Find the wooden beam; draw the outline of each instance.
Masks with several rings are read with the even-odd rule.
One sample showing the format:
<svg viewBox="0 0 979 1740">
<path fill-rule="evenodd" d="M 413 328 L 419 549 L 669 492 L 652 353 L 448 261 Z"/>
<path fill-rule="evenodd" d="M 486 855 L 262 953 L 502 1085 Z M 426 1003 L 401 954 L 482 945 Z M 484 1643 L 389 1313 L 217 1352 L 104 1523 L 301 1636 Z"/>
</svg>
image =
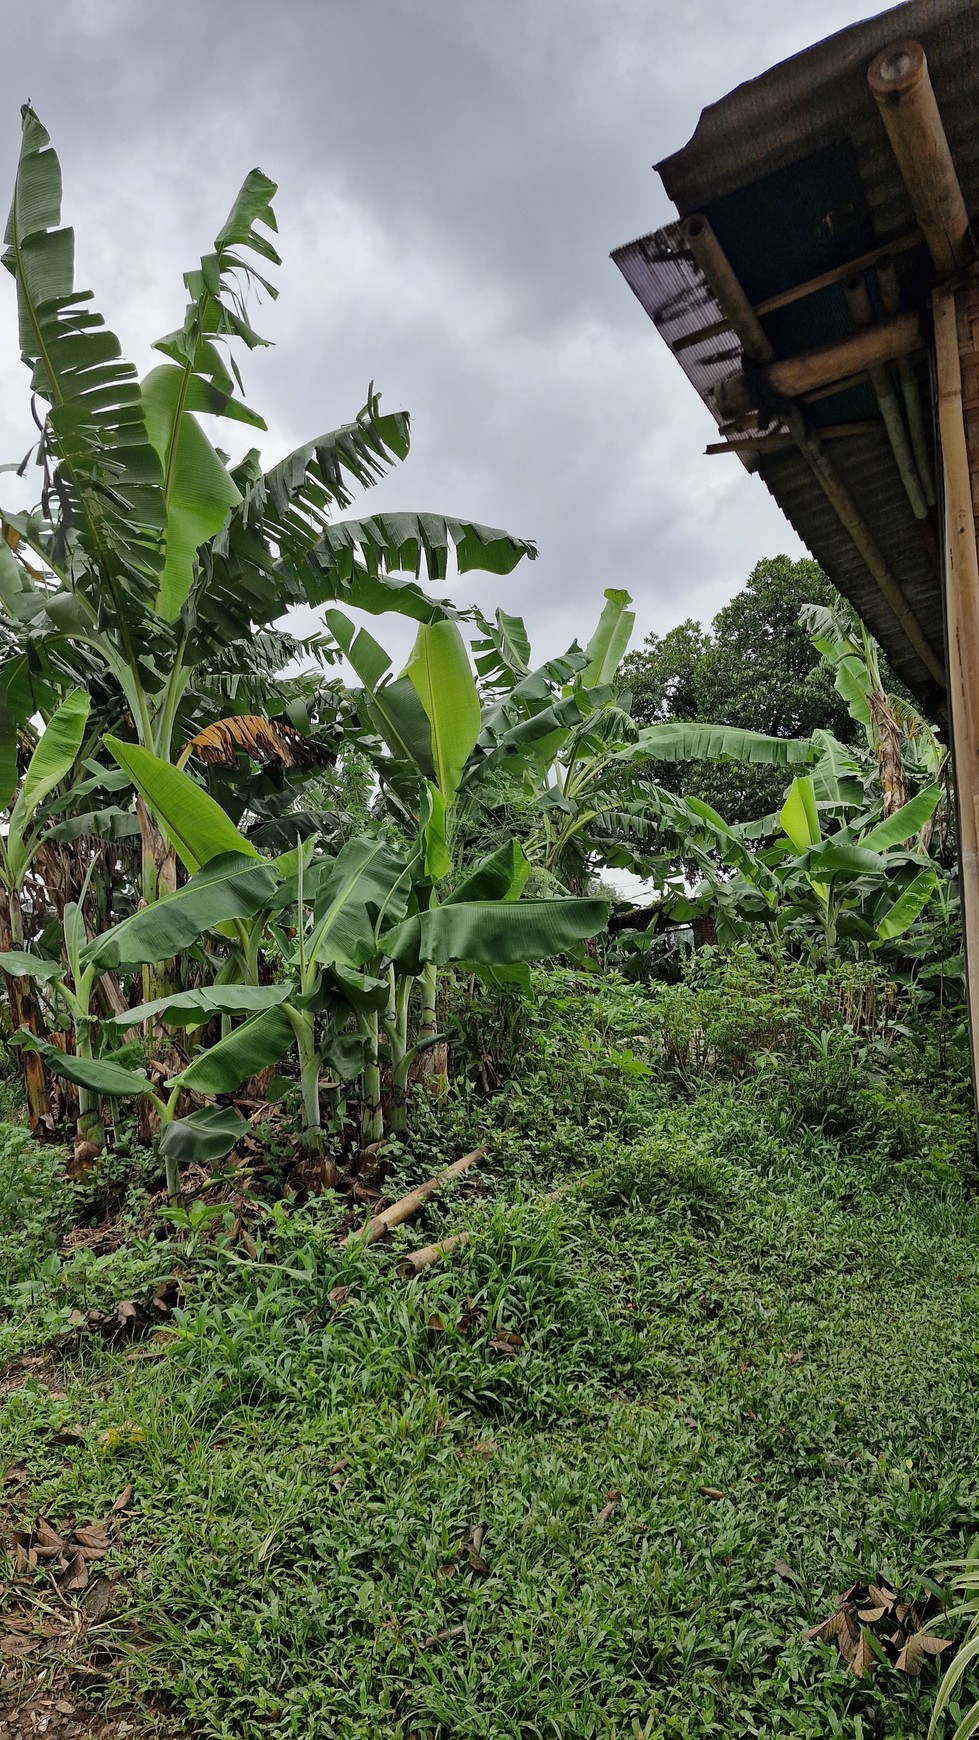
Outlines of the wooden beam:
<svg viewBox="0 0 979 1740">
<path fill-rule="evenodd" d="M 925 243 L 920 230 L 916 229 L 879 245 L 843 265 L 828 270 L 810 279 L 761 300 L 753 305 L 755 315 L 760 316 L 774 312 L 841 282 L 853 274 L 884 261 L 889 257 Z M 732 330 L 729 319 L 721 319 L 691 333 L 683 335 L 674 341 L 671 348 L 676 353 L 712 340 Z"/>
<path fill-rule="evenodd" d="M 868 84 L 877 104 L 916 216 L 938 271 L 946 275 L 967 264 L 975 255 L 967 212 L 928 71 L 926 55 L 920 43 L 907 37 L 893 42 L 878 54 L 867 71 Z"/>
<path fill-rule="evenodd" d="M 770 363 L 774 356 L 774 351 L 745 292 L 731 266 L 706 217 L 701 214 L 693 214 L 683 221 L 682 235 L 691 254 L 698 265 L 722 312 L 730 323 L 740 342 L 745 355 L 755 362 Z"/>
<path fill-rule="evenodd" d="M 903 313 L 842 340 L 834 341 L 807 352 L 773 362 L 766 370 L 767 379 L 777 393 L 793 398 L 879 366 L 923 347 L 924 342 L 918 314 L 914 311 Z"/>
<path fill-rule="evenodd" d="M 715 455 L 723 453 L 755 452 L 762 453 L 796 445 L 794 437 L 789 433 L 758 436 L 738 437 L 731 440 L 708 444 L 705 449 L 706 455 Z M 818 432 L 820 440 L 837 440 L 881 432 L 885 426 L 880 418 L 821 427 Z"/>
<path fill-rule="evenodd" d="M 970 454 L 979 455 L 979 287 L 974 275 L 960 291 L 943 284 L 933 295 L 940 440 L 945 503 L 944 574 L 948 648 L 950 717 L 956 790 L 961 893 L 974 1088 L 979 1084 L 979 551 L 976 538 L 976 495 L 979 484 L 970 467 Z M 963 371 L 967 382 L 967 396 L 963 391 Z"/>
</svg>

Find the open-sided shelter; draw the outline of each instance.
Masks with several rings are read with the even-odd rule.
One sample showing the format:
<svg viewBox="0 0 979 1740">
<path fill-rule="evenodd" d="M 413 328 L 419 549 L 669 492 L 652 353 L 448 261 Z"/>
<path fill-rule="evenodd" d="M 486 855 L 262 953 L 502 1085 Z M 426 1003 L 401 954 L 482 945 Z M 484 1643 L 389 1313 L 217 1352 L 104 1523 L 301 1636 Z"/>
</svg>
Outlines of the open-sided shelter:
<svg viewBox="0 0 979 1740">
<path fill-rule="evenodd" d="M 706 450 L 756 471 L 835 585 L 857 609 L 924 710 L 952 733 L 974 1070 L 979 1081 L 979 319 L 979 257 L 969 218 L 979 211 L 979 6 L 975 0 L 910 0 L 824 40 L 706 108 L 689 143 L 657 166 L 679 220 L 615 251 L 613 258 L 718 424 L 719 439 Z"/>
</svg>

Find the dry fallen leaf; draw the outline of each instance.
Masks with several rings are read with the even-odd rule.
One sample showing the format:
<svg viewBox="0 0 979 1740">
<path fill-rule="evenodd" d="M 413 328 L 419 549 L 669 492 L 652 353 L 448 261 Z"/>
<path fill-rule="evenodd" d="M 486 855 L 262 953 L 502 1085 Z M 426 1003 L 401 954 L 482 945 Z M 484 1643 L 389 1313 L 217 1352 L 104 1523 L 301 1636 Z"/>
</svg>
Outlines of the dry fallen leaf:
<svg viewBox="0 0 979 1740">
<path fill-rule="evenodd" d="M 604 1524 L 611 1517 L 622 1494 L 618 1489 L 610 1489 L 606 1495 L 606 1503 L 596 1517 L 596 1524 Z"/>
<path fill-rule="evenodd" d="M 80 1547 L 96 1551 L 106 1551 L 112 1546 L 112 1539 L 104 1525 L 93 1525 L 86 1526 L 76 1526 L 72 1531 L 74 1540 Z"/>
<path fill-rule="evenodd" d="M 446 1324 L 440 1314 L 436 1313 L 431 1313 L 427 1320 L 427 1328 L 434 1333 L 446 1333 Z"/>
<path fill-rule="evenodd" d="M 21 1656 L 26 1654 L 40 1646 L 40 1639 L 21 1636 L 12 1634 L 0 1637 L 0 1653 L 9 1656 Z"/>
<path fill-rule="evenodd" d="M 867 1629 L 862 1629 L 855 1648 L 849 1660 L 850 1669 L 856 1677 L 865 1677 L 870 1671 L 874 1665 L 875 1655 L 872 1639 L 872 1634 Z"/>
<path fill-rule="evenodd" d="M 800 1587 L 802 1586 L 802 1579 L 784 1559 L 777 1559 L 772 1566 L 773 1570 L 780 1579 Z"/>
<path fill-rule="evenodd" d="M 718 1500 L 726 1498 L 726 1493 L 721 1489 L 710 1486 L 702 1485 L 698 1487 L 698 1492 L 702 1495 L 712 1500 Z"/>
<path fill-rule="evenodd" d="M 133 1492 L 133 1488 L 132 1484 L 127 1484 L 114 1501 L 110 1509 L 110 1515 L 114 1514 L 118 1514 L 127 1508 L 131 1500 Z"/>
<path fill-rule="evenodd" d="M 952 1640 L 939 1638 L 929 1633 L 919 1631 L 908 1639 L 895 1664 L 897 1670 L 913 1677 L 920 1673 L 926 1659 L 930 1656 L 937 1656 L 943 1650 L 951 1646 Z"/>
<path fill-rule="evenodd" d="M 7 1469 L 4 1475 L 4 1484 L 17 1485 L 22 1484 L 28 1479 L 28 1470 L 23 1464 L 11 1464 Z"/>
<path fill-rule="evenodd" d="M 65 1573 L 59 1581 L 61 1589 L 65 1592 L 75 1592 L 85 1588 L 89 1580 L 86 1561 L 82 1551 L 77 1551 L 72 1558 Z"/>
<path fill-rule="evenodd" d="M 785 1356 L 785 1363 L 789 1365 L 798 1365 L 803 1362 L 805 1355 L 803 1351 L 790 1351 Z"/>
</svg>

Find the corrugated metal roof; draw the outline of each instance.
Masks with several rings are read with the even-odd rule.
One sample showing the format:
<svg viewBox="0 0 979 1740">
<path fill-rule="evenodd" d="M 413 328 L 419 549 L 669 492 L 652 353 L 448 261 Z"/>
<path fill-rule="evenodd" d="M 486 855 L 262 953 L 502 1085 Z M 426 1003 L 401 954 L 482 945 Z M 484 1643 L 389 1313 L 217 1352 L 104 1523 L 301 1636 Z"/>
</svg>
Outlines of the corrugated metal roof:
<svg viewBox="0 0 979 1740">
<path fill-rule="evenodd" d="M 829 38 L 765 73 L 705 110 L 690 143 L 657 166 L 681 217 L 705 213 L 750 300 L 755 304 L 913 231 L 915 217 L 865 74 L 879 50 L 904 35 L 921 41 L 968 210 L 979 214 L 979 7 L 974 0 L 910 0 Z M 695 387 L 720 422 L 712 394 L 720 380 L 742 369 L 740 346 L 730 330 L 686 346 L 690 335 L 724 319 L 675 224 L 616 250 L 613 258 Z M 934 530 L 914 519 L 883 428 L 827 443 L 827 451 L 882 550 L 929 644 L 944 657 L 943 597 Z M 913 692 L 932 710 L 940 709 L 936 687 L 803 458 L 793 447 L 746 458 L 839 589 L 852 600 Z M 777 357 L 796 354 L 853 330 L 839 283 L 760 318 Z M 874 419 L 878 408 L 867 382 L 804 406 L 811 427 Z M 926 308 L 934 273 L 923 242 L 894 254 L 904 307 Z M 927 407 L 933 402 L 926 352 L 913 363 Z M 767 426 L 769 434 L 783 427 L 776 417 Z M 758 433 L 757 420 L 738 433 Z"/>
</svg>

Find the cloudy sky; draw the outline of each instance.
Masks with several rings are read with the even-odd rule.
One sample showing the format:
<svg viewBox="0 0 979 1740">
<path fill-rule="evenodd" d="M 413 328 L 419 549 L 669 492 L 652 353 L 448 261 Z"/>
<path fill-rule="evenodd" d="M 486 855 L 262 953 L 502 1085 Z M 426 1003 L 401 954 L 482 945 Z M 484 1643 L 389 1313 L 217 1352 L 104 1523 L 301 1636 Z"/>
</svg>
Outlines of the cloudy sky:
<svg viewBox="0 0 979 1740">
<path fill-rule="evenodd" d="M 246 360 L 246 394 L 270 424 L 261 448 L 268 460 L 356 413 L 373 379 L 389 407 L 411 410 L 414 446 L 409 461 L 370 495 L 373 505 L 457 512 L 538 540 L 541 559 L 504 580 L 467 575 L 451 581 L 455 597 L 524 613 L 541 657 L 590 632 L 605 586 L 627 586 L 637 602 L 637 635 L 715 612 L 763 555 L 801 548 L 764 489 L 735 462 L 701 457 L 713 425 L 608 257 L 609 251 L 673 215 L 651 165 L 689 138 L 702 107 L 772 64 L 872 10 L 865 0 L 480 0 L 61 0 L 7 8 L 4 25 L 6 111 L 0 111 L 0 180 L 6 200 L 19 148 L 19 103 L 30 99 L 50 132 L 64 164 L 66 218 L 77 230 L 78 276 L 141 369 L 150 365 L 149 344 L 182 318 L 181 274 L 210 244 L 247 169 L 256 163 L 279 183 L 280 299 L 256 320 L 275 347 Z M 25 373 L 18 360 L 12 282 L 0 282 L 0 459 L 19 459 L 32 438 Z"/>
</svg>

